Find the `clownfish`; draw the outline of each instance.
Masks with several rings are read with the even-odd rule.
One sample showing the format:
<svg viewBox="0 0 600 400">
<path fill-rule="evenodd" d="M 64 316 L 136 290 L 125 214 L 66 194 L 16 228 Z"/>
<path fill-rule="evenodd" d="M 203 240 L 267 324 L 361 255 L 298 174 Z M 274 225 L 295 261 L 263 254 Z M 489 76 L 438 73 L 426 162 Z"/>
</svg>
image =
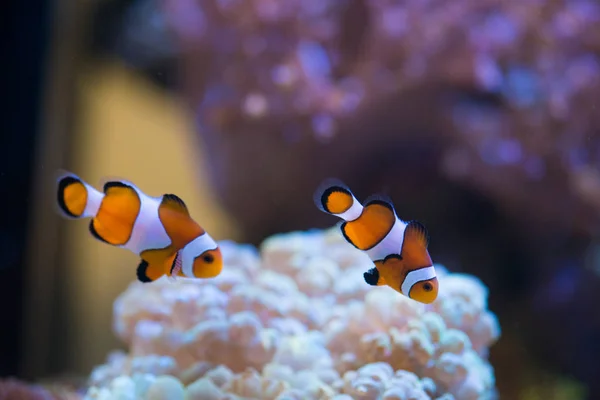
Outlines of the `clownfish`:
<svg viewBox="0 0 600 400">
<path fill-rule="evenodd" d="M 159 197 L 151 197 L 145 194 L 132 183 L 124 180 L 110 180 L 104 183 L 102 193 L 74 174 L 60 171 L 56 188 L 58 211 L 64 216 L 70 219 L 90 218 L 89 231 L 94 238 L 110 245 L 127 249 L 140 256 L 141 260 L 137 268 L 137 279 L 145 283 L 155 281 L 164 275 L 194 278 L 211 278 L 220 274 L 223 264 L 222 254 L 217 244 L 207 232 L 196 222 L 192 219 L 184 201 L 174 194 L 165 194 Z"/>
<path fill-rule="evenodd" d="M 367 199 L 364 206 L 358 201 L 348 187 L 338 180 L 330 179 L 320 185 L 314 196 L 315 205 L 322 211 L 342 219 L 341 231 L 345 239 L 356 248 L 365 252 L 376 266 L 363 274 L 366 283 L 372 286 L 386 285 L 400 293 L 416 301 L 430 305 L 438 296 L 438 279 L 428 250 L 429 236 L 425 227 L 417 221 L 404 222 L 398 218 L 392 203 L 383 196 L 372 196 Z"/>
</svg>

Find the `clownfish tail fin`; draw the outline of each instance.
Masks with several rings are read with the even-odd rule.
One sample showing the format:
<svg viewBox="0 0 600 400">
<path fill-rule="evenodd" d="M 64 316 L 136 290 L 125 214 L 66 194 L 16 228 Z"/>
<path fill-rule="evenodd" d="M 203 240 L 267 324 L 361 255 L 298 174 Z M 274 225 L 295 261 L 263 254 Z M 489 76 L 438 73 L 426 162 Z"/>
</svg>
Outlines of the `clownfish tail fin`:
<svg viewBox="0 0 600 400">
<path fill-rule="evenodd" d="M 65 171 L 59 170 L 56 182 L 56 205 L 59 213 L 68 218 L 74 219 L 90 217 L 95 217 L 104 196 L 103 194 L 85 182 L 75 174 Z"/>
<path fill-rule="evenodd" d="M 346 221 L 352 221 L 359 217 L 362 211 L 362 206 L 354 196 L 351 190 L 344 183 L 337 179 L 331 178 L 321 183 L 315 192 L 313 197 L 315 205 L 322 211 L 329 214 L 337 216 Z"/>
</svg>

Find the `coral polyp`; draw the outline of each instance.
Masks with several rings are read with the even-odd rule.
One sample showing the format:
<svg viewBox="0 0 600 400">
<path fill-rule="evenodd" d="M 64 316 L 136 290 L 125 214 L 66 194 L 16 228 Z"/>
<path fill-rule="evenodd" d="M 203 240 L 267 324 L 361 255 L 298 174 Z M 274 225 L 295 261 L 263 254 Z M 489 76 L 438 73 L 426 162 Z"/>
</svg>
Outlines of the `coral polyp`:
<svg viewBox="0 0 600 400">
<path fill-rule="evenodd" d="M 174 282 L 166 278 L 150 284 L 135 282 L 116 300 L 114 307 L 114 331 L 129 347 L 129 353 L 116 352 L 93 371 L 86 399 L 142 398 L 153 399 L 351 399 L 482 399 L 495 397 L 494 372 L 487 360 L 488 348 L 501 336 L 496 316 L 487 309 L 487 289 L 476 277 L 448 272 L 438 265 L 440 284 L 438 300 L 427 305 L 416 302 L 386 287 L 372 287 L 365 284 L 362 273 L 370 261 L 366 255 L 345 242 L 336 229 L 323 231 L 295 232 L 273 236 L 264 241 L 260 249 L 227 241 L 221 242 L 225 268 L 219 277 L 208 280 L 180 279 Z"/>
</svg>

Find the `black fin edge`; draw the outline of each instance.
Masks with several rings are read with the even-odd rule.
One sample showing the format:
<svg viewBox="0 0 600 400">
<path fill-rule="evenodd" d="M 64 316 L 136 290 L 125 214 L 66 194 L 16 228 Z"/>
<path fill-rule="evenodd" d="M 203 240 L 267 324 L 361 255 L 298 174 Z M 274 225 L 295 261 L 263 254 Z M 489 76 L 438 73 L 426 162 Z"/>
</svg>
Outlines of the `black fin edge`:
<svg viewBox="0 0 600 400">
<path fill-rule="evenodd" d="M 361 249 L 357 246 L 353 242 L 348 236 L 345 231 L 345 229 L 347 222 L 343 222 L 340 227 L 340 229 L 345 240 L 357 249 L 363 251 L 365 250 Z"/>
<path fill-rule="evenodd" d="M 364 205 L 365 208 L 371 205 L 376 204 L 384 206 L 390 210 L 393 214 L 396 219 L 397 217 L 395 211 L 392 204 L 380 199 L 372 199 Z M 385 239 L 394 226 L 394 225 L 399 222 L 395 220 L 390 228 L 378 241 L 368 248 L 364 249 L 359 250 L 366 251 L 371 250 Z M 350 241 L 346 235 L 343 229 L 345 225 L 345 222 L 342 226 L 342 232 L 346 240 Z M 358 248 L 357 246 L 354 247 Z"/>
<path fill-rule="evenodd" d="M 352 196 L 353 194 L 347 185 L 340 180 L 336 178 L 328 178 L 321 183 L 316 190 L 313 197 L 314 203 L 321 211 L 332 214 L 327 208 L 325 202 L 326 198 L 333 192 L 340 192 L 348 194 Z"/>
<path fill-rule="evenodd" d="M 149 266 L 148 262 L 142 259 L 136 270 L 136 274 L 139 281 L 144 283 L 148 283 L 153 281 L 148 277 L 146 273 L 147 269 Z"/>
<path fill-rule="evenodd" d="M 425 248 L 428 248 L 430 241 L 430 236 L 427 229 L 423 224 L 418 221 L 414 220 L 407 222 L 407 228 L 412 227 L 419 232 L 422 232 L 424 236 L 425 240 Z"/>
<path fill-rule="evenodd" d="M 176 264 L 177 261 L 180 256 L 179 250 L 176 254 L 171 267 L 170 270 L 170 272 L 171 276 L 175 268 Z"/>
<path fill-rule="evenodd" d="M 168 193 L 163 195 L 163 201 L 171 201 L 175 202 L 180 205 L 186 210 L 188 210 L 187 206 L 183 200 L 178 196 L 174 194 Z"/>
<path fill-rule="evenodd" d="M 103 188 L 103 192 L 106 194 L 109 189 L 114 187 L 127 188 L 132 189 L 140 203 L 140 205 L 136 218 L 136 220 L 138 216 L 142 209 L 142 199 L 136 188 L 128 184 L 118 181 L 109 181 L 104 184 Z M 128 242 L 131 237 L 131 233 L 128 239 Z"/>
<path fill-rule="evenodd" d="M 57 201 L 60 208 L 64 213 L 73 218 L 79 218 L 80 216 L 72 213 L 68 208 L 64 200 L 64 192 L 66 188 L 72 184 L 77 183 L 84 183 L 79 179 L 72 176 L 66 176 L 61 178 L 58 184 L 57 193 Z"/>
<path fill-rule="evenodd" d="M 389 209 L 396 215 L 395 209 L 392 202 L 390 198 L 384 195 L 380 194 L 375 194 L 370 196 L 366 199 L 364 203 L 364 207 L 366 207 L 373 204 L 376 204 L 384 206 Z"/>
<path fill-rule="evenodd" d="M 389 260 L 394 258 L 399 260 L 402 261 L 403 259 L 402 255 L 400 254 L 390 254 L 388 255 L 381 261 L 385 262 Z"/>
<path fill-rule="evenodd" d="M 377 284 L 379 280 L 379 273 L 376 267 L 369 269 L 368 271 L 363 274 L 364 279 L 366 283 L 372 286 L 377 286 Z"/>
<path fill-rule="evenodd" d="M 93 237 L 100 241 L 110 245 L 112 245 L 112 244 L 100 236 L 95 229 L 93 223 L 94 221 L 93 218 L 90 222 L 89 226 L 89 230 Z"/>
<path fill-rule="evenodd" d="M 117 187 L 131 188 L 131 186 L 121 182 L 117 181 L 108 181 L 110 182 L 106 182 L 103 187 L 103 192 L 106 193 L 110 188 Z"/>
</svg>

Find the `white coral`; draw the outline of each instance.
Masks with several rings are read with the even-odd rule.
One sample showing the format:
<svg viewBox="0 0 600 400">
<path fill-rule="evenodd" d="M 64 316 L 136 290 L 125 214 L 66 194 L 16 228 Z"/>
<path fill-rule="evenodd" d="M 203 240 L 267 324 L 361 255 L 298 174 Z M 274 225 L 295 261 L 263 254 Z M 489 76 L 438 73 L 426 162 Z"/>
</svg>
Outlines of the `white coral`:
<svg viewBox="0 0 600 400">
<path fill-rule="evenodd" d="M 115 301 L 114 328 L 116 333 L 130 348 L 130 354 L 112 353 L 106 363 L 93 371 L 86 399 L 203 399 L 367 399 L 477 399 L 490 397 L 494 390 L 494 371 L 486 360 L 487 350 L 500 336 L 497 319 L 487 308 L 487 289 L 473 276 L 449 273 L 441 266 L 437 266 L 440 283 L 439 297 L 433 304 L 425 306 L 384 287 L 373 288 L 364 283 L 362 273 L 371 267 L 368 256 L 346 243 L 337 228 L 325 231 L 295 232 L 266 239 L 259 252 L 251 246 L 221 241 L 225 264 L 222 274 L 211 280 L 162 279 L 150 284 L 135 282 Z"/>
</svg>

